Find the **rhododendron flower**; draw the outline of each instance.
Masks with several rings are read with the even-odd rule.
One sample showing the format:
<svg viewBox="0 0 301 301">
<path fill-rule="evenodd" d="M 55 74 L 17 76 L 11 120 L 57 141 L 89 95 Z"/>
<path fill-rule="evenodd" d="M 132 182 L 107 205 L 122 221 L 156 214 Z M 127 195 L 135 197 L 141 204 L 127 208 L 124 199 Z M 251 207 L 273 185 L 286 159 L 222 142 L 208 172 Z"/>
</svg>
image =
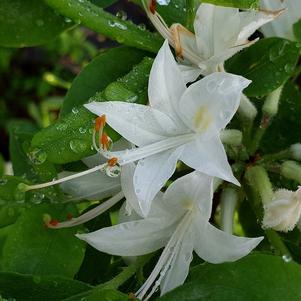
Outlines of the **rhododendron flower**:
<svg viewBox="0 0 301 301">
<path fill-rule="evenodd" d="M 221 263 L 227 261 L 234 261 L 246 255 L 259 244 L 263 238 L 246 238 L 234 236 L 218 229 L 208 222 L 211 215 L 213 191 L 212 186 L 214 178 L 198 172 L 193 172 L 173 182 L 164 194 L 159 192 L 152 205 L 148 218 L 123 223 L 86 234 L 77 234 L 79 238 L 84 240 L 100 251 L 119 256 L 137 256 L 153 252 L 165 246 L 160 258 L 149 277 L 136 294 L 138 298 L 147 300 L 157 289 L 160 284 L 162 294 L 163 294 L 180 285 L 185 281 L 188 273 L 193 251 L 204 260 L 213 263 Z"/>
<path fill-rule="evenodd" d="M 148 91 L 150 106 L 116 101 L 112 102 L 93 102 L 84 106 L 96 115 L 106 115 L 107 123 L 127 140 L 139 147 L 135 149 L 116 152 L 103 150 L 103 155 L 109 159 L 116 158 L 121 166 L 131 162 L 138 161 L 134 177 L 134 185 L 143 214 L 147 215 L 153 198 L 173 173 L 178 159 L 194 169 L 209 175 L 214 176 L 239 185 L 231 170 L 223 145 L 220 139 L 220 133 L 230 121 L 238 108 L 243 89 L 249 85 L 250 81 L 242 77 L 222 72 L 214 73 L 191 85 L 187 88 L 181 72 L 166 41 L 158 54 L 151 70 Z"/>
</svg>

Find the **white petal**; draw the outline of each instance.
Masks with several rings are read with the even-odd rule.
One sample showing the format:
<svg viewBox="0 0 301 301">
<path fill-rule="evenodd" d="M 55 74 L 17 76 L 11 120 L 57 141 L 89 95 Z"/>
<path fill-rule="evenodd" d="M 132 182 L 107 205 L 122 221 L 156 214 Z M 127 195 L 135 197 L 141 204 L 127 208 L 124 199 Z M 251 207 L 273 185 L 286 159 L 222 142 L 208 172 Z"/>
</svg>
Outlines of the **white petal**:
<svg viewBox="0 0 301 301">
<path fill-rule="evenodd" d="M 227 157 L 223 146 L 221 142 L 219 137 L 216 135 L 207 140 L 204 140 L 201 138 L 190 143 L 186 144 L 180 159 L 182 161 L 187 165 L 201 172 L 211 176 L 217 177 L 222 179 L 234 183 L 232 184 L 240 185 L 236 178 L 234 176 L 231 168 L 227 160 Z"/>
<path fill-rule="evenodd" d="M 201 72 L 201 71 L 198 67 L 181 64 L 179 64 L 179 67 L 182 73 L 182 75 L 186 83 L 193 82 L 200 76 Z"/>
<path fill-rule="evenodd" d="M 121 174 L 121 187 L 126 199 L 127 205 L 134 209 L 137 214 L 141 216 L 143 216 L 141 210 L 138 199 L 135 192 L 133 179 L 136 166 L 134 163 L 130 163 L 123 166 L 122 165 Z"/>
<path fill-rule="evenodd" d="M 198 172 L 193 172 L 178 179 L 171 184 L 166 191 L 164 195 L 163 201 L 167 208 L 171 209 L 175 216 L 177 211 L 180 216 L 190 206 L 190 202 L 197 204 L 202 212 L 203 216 L 209 220 L 211 213 L 212 208 L 213 186 L 213 177 L 208 176 L 205 174 Z"/>
<path fill-rule="evenodd" d="M 238 13 L 238 9 L 234 8 L 225 7 L 217 6 L 209 4 L 201 4 L 198 9 L 195 21 L 194 26 L 198 48 L 200 53 L 204 60 L 208 59 L 213 56 L 219 54 L 228 48 L 234 46 L 237 38 L 239 27 L 239 23 L 240 21 Z"/>
<path fill-rule="evenodd" d="M 171 266 L 161 284 L 161 295 L 162 295 L 184 283 L 184 282 L 187 277 L 189 270 L 190 263 L 192 259 L 193 245 L 193 237 L 191 231 L 187 231 L 183 239 L 178 247 L 177 253 L 171 264 Z"/>
<path fill-rule="evenodd" d="M 176 127 L 175 123 L 165 114 L 148 106 L 123 102 L 115 101 L 113 102 L 93 102 L 85 105 L 86 108 L 99 116 L 105 114 L 107 118 L 107 123 L 127 140 L 139 146 L 145 145 L 162 139 L 166 135 L 173 133 Z"/>
<path fill-rule="evenodd" d="M 77 237 L 85 241 L 98 250 L 109 254 L 121 256 L 137 256 L 147 254 L 157 250 L 164 246 L 174 230 L 174 225 L 168 225 L 166 220 L 158 218 L 153 218 L 151 219 L 147 219 L 123 223 L 115 226 L 105 228 L 86 234 L 76 234 Z"/>
<path fill-rule="evenodd" d="M 238 108 L 243 89 L 247 87 L 251 82 L 243 77 L 227 73 L 219 72 L 218 73 L 214 73 L 191 85 L 189 87 L 183 95 L 179 104 L 179 111 L 181 112 L 181 116 L 186 125 L 196 132 L 214 131 L 222 129 L 229 123 Z"/>
<path fill-rule="evenodd" d="M 134 185 L 137 196 L 140 203 L 140 206 L 145 217 L 149 212 L 152 201 L 158 192 L 164 185 L 166 182 L 175 171 L 177 161 L 182 152 L 182 147 L 179 148 L 162 152 L 141 160 L 138 163 L 135 171 L 134 180 Z"/>
<path fill-rule="evenodd" d="M 222 231 L 216 228 L 206 221 L 199 215 L 194 221 L 194 249 L 198 256 L 208 262 L 213 263 L 219 263 L 231 261 L 235 261 L 245 256 L 251 252 L 263 239 L 263 237 L 253 238 L 248 238 L 235 236 Z"/>
<path fill-rule="evenodd" d="M 277 13 L 262 11 L 257 11 L 253 10 L 253 11 L 240 12 L 239 17 L 240 15 L 240 26 L 241 30 L 236 43 L 241 44 L 245 42 L 253 33 L 263 25 L 274 20 L 278 15 Z"/>
<path fill-rule="evenodd" d="M 69 194 L 75 198 L 78 199 L 99 200 L 111 196 L 115 194 L 121 190 L 120 179 L 118 178 L 109 177 L 101 172 L 98 171 L 91 174 L 87 175 L 62 183 L 60 186 L 64 192 Z M 60 173 L 59 177 L 64 177 L 75 173 L 71 172 L 63 172 L 65 173 Z"/>
<path fill-rule="evenodd" d="M 165 41 L 158 54 L 153 64 L 150 74 L 149 84 L 148 89 L 149 101 L 151 106 L 156 109 L 167 114 L 168 115 L 173 118 L 178 125 L 182 124 L 177 112 L 177 105 L 182 95 L 186 89 L 186 86 L 180 70 L 172 54 L 167 41 Z"/>
</svg>

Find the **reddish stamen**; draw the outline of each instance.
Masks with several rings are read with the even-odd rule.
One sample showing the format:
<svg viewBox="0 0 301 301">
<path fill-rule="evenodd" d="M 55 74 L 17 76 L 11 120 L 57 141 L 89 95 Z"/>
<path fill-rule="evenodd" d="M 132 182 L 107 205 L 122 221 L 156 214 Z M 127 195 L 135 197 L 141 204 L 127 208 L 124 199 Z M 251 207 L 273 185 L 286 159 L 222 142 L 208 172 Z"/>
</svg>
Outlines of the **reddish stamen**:
<svg viewBox="0 0 301 301">
<path fill-rule="evenodd" d="M 54 226 L 54 227 L 58 225 L 59 223 L 59 221 L 55 219 L 51 219 L 53 220 L 50 220 L 49 224 L 52 226 Z"/>
<path fill-rule="evenodd" d="M 152 14 L 155 14 L 156 10 L 156 0 L 151 0 L 149 7 L 150 10 Z"/>
<path fill-rule="evenodd" d="M 112 167 L 116 165 L 118 161 L 118 158 L 114 157 L 110 159 L 109 159 L 107 163 L 108 165 L 108 166 Z"/>
<path fill-rule="evenodd" d="M 105 133 L 103 133 L 100 139 L 102 141 L 100 141 L 102 146 L 104 150 L 108 150 L 110 144 L 110 140 L 107 134 Z"/>
<path fill-rule="evenodd" d="M 99 132 L 100 129 L 104 128 L 104 127 L 106 123 L 106 117 L 107 116 L 104 115 L 100 116 L 96 118 L 94 127 L 96 132 Z"/>
<path fill-rule="evenodd" d="M 73 217 L 72 213 L 68 213 L 67 216 L 67 220 L 71 220 Z"/>
</svg>

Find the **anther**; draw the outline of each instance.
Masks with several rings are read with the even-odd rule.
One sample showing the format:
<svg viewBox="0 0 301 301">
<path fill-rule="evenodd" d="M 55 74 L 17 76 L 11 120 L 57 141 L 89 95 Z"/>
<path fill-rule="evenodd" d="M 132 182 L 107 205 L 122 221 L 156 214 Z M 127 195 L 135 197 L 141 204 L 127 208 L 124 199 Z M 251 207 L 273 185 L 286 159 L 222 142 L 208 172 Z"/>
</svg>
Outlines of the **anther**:
<svg viewBox="0 0 301 301">
<path fill-rule="evenodd" d="M 108 166 L 112 167 L 116 165 L 118 162 L 118 158 L 114 157 L 110 159 L 107 161 Z"/>
<path fill-rule="evenodd" d="M 103 129 L 106 123 L 106 116 L 104 115 L 102 115 L 96 118 L 94 128 L 96 132 L 98 132 L 102 129 Z"/>
<path fill-rule="evenodd" d="M 109 136 L 105 133 L 104 132 L 100 138 L 101 141 L 100 141 L 103 148 L 103 150 L 108 150 L 110 146 L 111 142 L 111 140 Z"/>
<path fill-rule="evenodd" d="M 156 0 L 152 0 L 150 2 L 149 9 L 153 15 L 154 13 L 155 15 L 156 9 Z"/>
</svg>

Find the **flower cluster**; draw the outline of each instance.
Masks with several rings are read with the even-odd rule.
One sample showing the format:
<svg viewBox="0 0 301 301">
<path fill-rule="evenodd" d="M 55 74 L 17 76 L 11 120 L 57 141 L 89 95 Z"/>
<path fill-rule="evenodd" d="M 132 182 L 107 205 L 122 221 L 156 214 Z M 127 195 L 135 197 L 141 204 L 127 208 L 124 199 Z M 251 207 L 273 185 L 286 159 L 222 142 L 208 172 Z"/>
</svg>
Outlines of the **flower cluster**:
<svg viewBox="0 0 301 301">
<path fill-rule="evenodd" d="M 148 89 L 149 105 L 121 102 L 90 102 L 84 106 L 98 116 L 94 133 L 94 148 L 98 151 L 96 155 L 83 161 L 92 169 L 81 173 L 68 175 L 55 183 L 73 180 L 62 184 L 62 188 L 70 194 L 91 199 L 110 197 L 108 200 L 77 218 L 72 218 L 66 222 L 47 224 L 53 228 L 69 227 L 83 223 L 102 213 L 124 198 L 126 202 L 120 211 L 120 223 L 91 233 L 76 235 L 100 251 L 119 256 L 140 256 L 164 248 L 158 261 L 148 278 L 136 294 L 139 299 L 148 300 L 160 287 L 161 295 L 182 284 L 187 277 L 193 251 L 202 259 L 211 263 L 234 261 L 248 254 L 259 244 L 263 237 L 251 238 L 238 237 L 217 228 L 210 222 L 215 178 L 240 186 L 239 181 L 232 172 L 222 140 L 225 129 L 239 108 L 249 101 L 242 92 L 252 82 L 244 77 L 225 72 L 224 62 L 242 49 L 256 43 L 257 39 L 249 41 L 249 37 L 261 27 L 264 34 L 292 37 L 290 33 L 278 31 L 278 24 L 290 17 L 284 5 L 274 5 L 274 1 L 262 1 L 266 10 L 246 11 L 201 3 L 196 13 L 193 33 L 179 24 L 167 25 L 157 11 L 154 1 L 146 1 L 143 5 L 151 21 L 165 40 L 155 59 L 150 73 Z M 300 188 L 296 193 L 280 190 L 275 192 L 270 202 L 265 204 L 264 227 L 284 231 L 291 230 L 297 223 L 301 214 Z M 193 171 L 173 181 L 163 193 L 162 189 L 173 175 L 180 161 Z M 111 148 L 111 141 L 104 131 L 106 123 L 124 138 Z M 268 25 L 264 25 L 281 15 L 278 20 Z M 170 46 L 174 47 L 176 59 L 172 53 Z M 36 185 L 29 189 L 45 187 Z"/>
</svg>

